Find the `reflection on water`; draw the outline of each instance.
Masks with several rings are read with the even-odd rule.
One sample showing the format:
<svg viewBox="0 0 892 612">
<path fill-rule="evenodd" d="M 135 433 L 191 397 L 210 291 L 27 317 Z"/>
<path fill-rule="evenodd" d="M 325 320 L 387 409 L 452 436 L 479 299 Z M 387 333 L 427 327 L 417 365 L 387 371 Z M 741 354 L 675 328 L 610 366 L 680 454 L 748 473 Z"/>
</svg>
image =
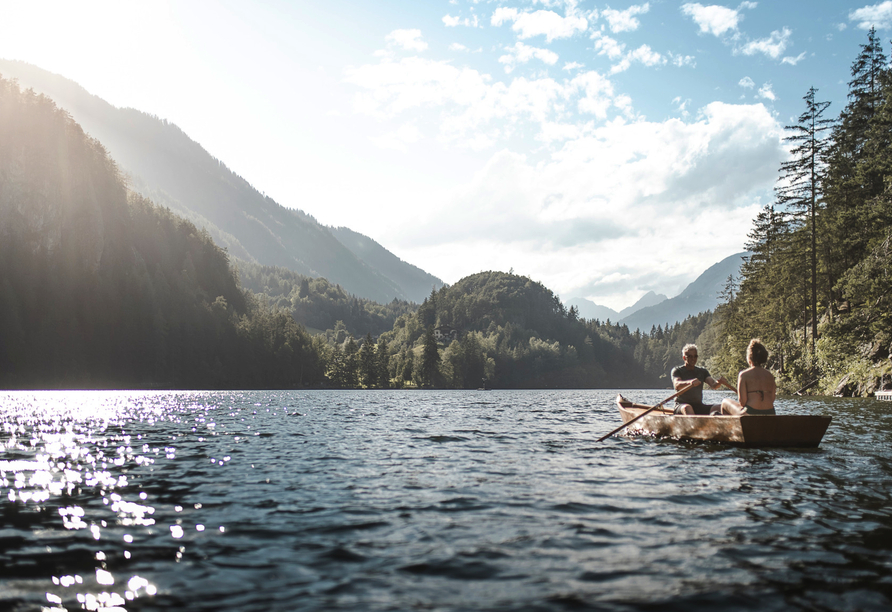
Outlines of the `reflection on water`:
<svg viewBox="0 0 892 612">
<path fill-rule="evenodd" d="M 745 449 L 663 440 L 615 437 L 596 444 L 596 439 L 619 424 L 611 391 L 491 392 L 24 392 L 0 394 L 0 610 L 142 610 L 146 609 L 331 610 L 475 609 L 522 610 L 734 610 L 882 610 L 892 606 L 892 452 L 890 448 L 891 404 L 865 400 L 781 400 L 779 412 L 833 414 L 834 420 L 820 448 L 811 450 Z M 644 403 L 660 401 L 666 391 L 622 391 Z"/>
</svg>

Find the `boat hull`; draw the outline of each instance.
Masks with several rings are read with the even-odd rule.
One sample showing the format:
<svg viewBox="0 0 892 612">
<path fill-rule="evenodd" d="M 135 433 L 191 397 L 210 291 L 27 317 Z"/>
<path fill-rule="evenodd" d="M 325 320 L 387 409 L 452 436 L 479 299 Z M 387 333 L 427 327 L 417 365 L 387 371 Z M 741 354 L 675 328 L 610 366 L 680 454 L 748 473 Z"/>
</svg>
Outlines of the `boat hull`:
<svg viewBox="0 0 892 612">
<path fill-rule="evenodd" d="M 673 415 L 669 409 L 659 409 L 641 417 L 625 430 L 629 434 L 723 443 L 743 447 L 780 447 L 813 448 L 819 445 L 833 417 L 814 415 L 738 416 L 720 415 L 708 416 L 690 415 Z M 628 423 L 648 410 L 650 406 L 635 404 L 619 396 L 616 401 L 624 423 Z"/>
</svg>

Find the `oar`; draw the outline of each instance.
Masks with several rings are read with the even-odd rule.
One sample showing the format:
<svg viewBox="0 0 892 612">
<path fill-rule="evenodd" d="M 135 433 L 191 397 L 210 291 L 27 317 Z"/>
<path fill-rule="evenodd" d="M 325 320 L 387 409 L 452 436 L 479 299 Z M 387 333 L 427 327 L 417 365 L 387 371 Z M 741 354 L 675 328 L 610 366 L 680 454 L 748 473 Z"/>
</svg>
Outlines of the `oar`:
<svg viewBox="0 0 892 612">
<path fill-rule="evenodd" d="M 736 393 L 738 392 L 738 389 L 729 383 L 727 382 L 723 382 L 721 383 L 729 389 Z"/>
<path fill-rule="evenodd" d="M 692 383 L 659 403 L 655 405 L 636 417 L 598 439 L 597 442 L 600 442 L 613 435 L 664 404 L 684 393 L 696 385 Z"/>
</svg>

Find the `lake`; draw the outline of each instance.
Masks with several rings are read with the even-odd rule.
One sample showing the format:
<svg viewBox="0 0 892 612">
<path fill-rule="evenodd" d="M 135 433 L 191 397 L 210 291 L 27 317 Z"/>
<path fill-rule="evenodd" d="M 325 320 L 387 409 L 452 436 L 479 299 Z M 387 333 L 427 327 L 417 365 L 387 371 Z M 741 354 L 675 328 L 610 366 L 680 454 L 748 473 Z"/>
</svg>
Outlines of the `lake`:
<svg viewBox="0 0 892 612">
<path fill-rule="evenodd" d="M 892 596 L 892 403 L 863 399 L 780 399 L 778 413 L 829 414 L 834 419 L 818 450 L 738 449 L 718 445 L 623 437 L 595 440 L 621 423 L 613 401 L 617 390 L 492 391 L 0 392 L 0 610 L 542 610 L 889 610 Z M 620 390 L 638 402 L 656 403 L 672 390 Z"/>
</svg>

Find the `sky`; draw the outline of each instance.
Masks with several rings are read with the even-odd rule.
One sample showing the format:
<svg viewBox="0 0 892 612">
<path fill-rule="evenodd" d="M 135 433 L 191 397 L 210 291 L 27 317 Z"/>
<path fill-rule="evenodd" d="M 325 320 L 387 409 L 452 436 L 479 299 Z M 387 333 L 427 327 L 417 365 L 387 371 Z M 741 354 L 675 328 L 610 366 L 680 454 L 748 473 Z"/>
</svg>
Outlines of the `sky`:
<svg viewBox="0 0 892 612">
<path fill-rule="evenodd" d="M 814 86 L 834 118 L 845 106 L 851 65 L 874 26 L 888 55 L 892 33 L 892 1 L 794 0 L 716 4 L 666 0 L 609 3 L 574 0 L 475 0 L 117 1 L 0 0 L 0 57 L 28 62 L 73 80 L 115 106 L 135 108 L 170 121 L 259 190 L 285 206 L 302 210 L 326 225 L 348 227 L 373 238 L 395 254 L 450 283 L 482 270 L 514 271 L 541 282 L 567 300 L 578 296 L 621 310 L 650 290 L 673 297 L 713 263 L 743 250 L 754 216 L 771 201 L 780 163 L 786 158 L 785 129 L 804 111 L 803 96 Z"/>
</svg>

